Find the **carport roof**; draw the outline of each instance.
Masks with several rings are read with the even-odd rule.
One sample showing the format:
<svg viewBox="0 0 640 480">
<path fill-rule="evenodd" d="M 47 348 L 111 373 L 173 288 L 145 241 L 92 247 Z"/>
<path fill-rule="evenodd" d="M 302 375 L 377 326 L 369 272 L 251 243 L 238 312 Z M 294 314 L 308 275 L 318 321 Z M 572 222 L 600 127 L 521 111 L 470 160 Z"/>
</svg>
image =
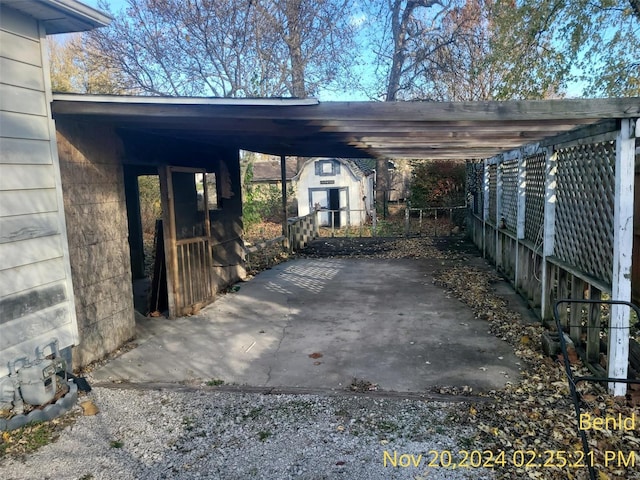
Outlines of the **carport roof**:
<svg viewBox="0 0 640 480">
<path fill-rule="evenodd" d="M 112 123 L 118 129 L 132 133 L 161 136 L 214 145 L 233 147 L 275 155 L 326 156 L 358 158 L 369 157 L 442 159 L 483 159 L 527 144 L 544 143 L 559 135 L 571 135 L 573 130 L 587 126 L 595 133 L 610 128 L 615 119 L 640 117 L 640 98 L 579 99 L 491 102 L 322 102 L 312 99 L 237 99 L 54 94 L 53 111 L 55 118 L 72 116 L 77 119 Z"/>
</svg>

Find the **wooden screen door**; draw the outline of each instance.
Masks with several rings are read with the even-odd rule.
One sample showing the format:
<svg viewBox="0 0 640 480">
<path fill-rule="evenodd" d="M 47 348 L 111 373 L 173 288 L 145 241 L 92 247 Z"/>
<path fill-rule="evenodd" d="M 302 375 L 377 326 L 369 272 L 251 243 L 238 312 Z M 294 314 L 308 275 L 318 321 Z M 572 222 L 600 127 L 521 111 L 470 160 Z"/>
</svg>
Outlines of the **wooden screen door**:
<svg viewBox="0 0 640 480">
<path fill-rule="evenodd" d="M 206 171 L 201 169 L 165 166 L 159 168 L 163 212 L 165 255 L 167 270 L 167 283 L 169 314 L 171 318 L 197 312 L 199 308 L 213 300 L 214 295 L 210 227 Z"/>
</svg>

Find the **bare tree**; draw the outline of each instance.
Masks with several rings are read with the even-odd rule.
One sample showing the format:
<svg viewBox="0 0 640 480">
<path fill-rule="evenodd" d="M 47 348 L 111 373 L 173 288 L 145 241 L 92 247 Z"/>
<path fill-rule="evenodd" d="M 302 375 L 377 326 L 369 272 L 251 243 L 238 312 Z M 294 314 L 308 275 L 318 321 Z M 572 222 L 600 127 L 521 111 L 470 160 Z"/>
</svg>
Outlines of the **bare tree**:
<svg viewBox="0 0 640 480">
<path fill-rule="evenodd" d="M 348 14 L 352 0 L 187 0 L 127 0 L 128 7 L 117 15 L 111 27 L 90 32 L 91 41 L 112 66 L 119 68 L 136 88 L 149 94 L 237 97 L 258 96 L 288 96 L 305 97 L 318 91 L 320 87 L 336 86 L 348 80 L 349 58 L 354 49 L 352 29 Z"/>
<path fill-rule="evenodd" d="M 450 36 L 456 40 L 448 42 L 435 52 L 431 67 L 423 71 L 422 93 L 421 97 L 441 101 L 477 101 L 494 99 L 501 82 L 504 66 L 489 61 L 491 53 L 491 43 L 494 35 L 493 12 L 494 0 L 467 0 L 465 4 L 450 9 L 444 17 L 442 26 L 445 36 Z"/>
</svg>

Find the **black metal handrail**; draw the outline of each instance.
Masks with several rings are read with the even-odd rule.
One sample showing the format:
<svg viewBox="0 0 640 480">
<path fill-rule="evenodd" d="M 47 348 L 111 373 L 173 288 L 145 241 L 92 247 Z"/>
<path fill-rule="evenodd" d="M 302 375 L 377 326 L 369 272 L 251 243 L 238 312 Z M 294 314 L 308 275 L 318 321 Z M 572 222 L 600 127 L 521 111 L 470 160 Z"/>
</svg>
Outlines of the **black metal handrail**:
<svg viewBox="0 0 640 480">
<path fill-rule="evenodd" d="M 625 301 L 615 300 L 568 299 L 562 299 L 554 302 L 553 312 L 559 337 L 563 358 L 565 370 L 567 377 L 577 419 L 578 431 L 581 438 L 585 458 L 590 458 L 590 449 L 585 431 L 580 428 L 580 419 L 581 413 L 579 393 L 576 388 L 577 383 L 585 381 L 598 383 L 607 382 L 634 384 L 640 384 L 640 380 L 636 379 L 622 379 L 606 377 L 580 376 L 574 377 L 568 356 L 567 344 L 560 318 L 558 306 L 563 303 L 568 304 L 594 304 L 621 305 L 626 306 L 634 310 L 640 320 L 640 308 L 634 304 Z M 592 462 L 587 462 L 587 466 L 589 471 L 590 480 L 597 480 L 596 472 Z M 623 328 L 628 329 L 631 327 L 612 327 L 618 329 Z"/>
</svg>

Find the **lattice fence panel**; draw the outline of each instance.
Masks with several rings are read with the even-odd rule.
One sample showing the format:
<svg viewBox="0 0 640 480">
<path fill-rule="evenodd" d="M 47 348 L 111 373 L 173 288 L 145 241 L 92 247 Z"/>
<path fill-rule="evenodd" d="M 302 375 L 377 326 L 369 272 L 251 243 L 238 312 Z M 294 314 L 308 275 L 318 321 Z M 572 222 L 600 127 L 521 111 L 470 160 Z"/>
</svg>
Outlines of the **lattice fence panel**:
<svg viewBox="0 0 640 480">
<path fill-rule="evenodd" d="M 544 214 L 545 182 L 545 172 L 546 154 L 543 152 L 525 158 L 526 163 L 525 210 L 525 238 L 537 245 L 542 245 Z"/>
<path fill-rule="evenodd" d="M 496 223 L 497 195 L 497 165 L 489 165 L 489 206 L 488 221 L 495 225 Z"/>
<path fill-rule="evenodd" d="M 467 192 L 470 198 L 473 203 L 472 206 L 474 214 L 482 217 L 483 213 L 484 198 L 483 189 L 483 185 L 484 167 L 483 163 L 469 163 L 467 166 Z"/>
<path fill-rule="evenodd" d="M 501 215 L 504 219 L 506 229 L 514 233 L 517 231 L 517 203 L 518 181 L 518 160 L 514 161 L 508 161 L 501 164 L 502 174 L 501 205 Z"/>
<path fill-rule="evenodd" d="M 615 178 L 614 174 L 615 162 L 615 141 L 608 141 L 592 144 L 575 146 L 558 151 L 557 195 L 556 218 L 556 233 L 553 253 L 562 260 L 574 266 L 583 272 L 607 283 L 611 283 L 613 258 L 613 229 Z"/>
</svg>

